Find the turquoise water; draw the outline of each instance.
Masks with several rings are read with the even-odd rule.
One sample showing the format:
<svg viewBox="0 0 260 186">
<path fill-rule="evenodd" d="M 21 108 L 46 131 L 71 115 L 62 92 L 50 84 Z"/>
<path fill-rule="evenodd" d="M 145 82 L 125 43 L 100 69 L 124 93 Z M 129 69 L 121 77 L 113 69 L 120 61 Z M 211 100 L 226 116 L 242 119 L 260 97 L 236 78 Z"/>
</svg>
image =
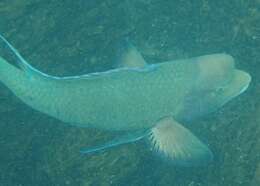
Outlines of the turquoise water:
<svg viewBox="0 0 260 186">
<path fill-rule="evenodd" d="M 195 122 L 191 128 L 194 133 L 209 144 L 215 155 L 215 161 L 207 166 L 188 168 L 178 167 L 162 160 L 151 152 L 145 141 L 123 146 L 91 156 L 83 156 L 78 152 L 82 147 L 89 146 L 113 137 L 113 134 L 91 129 L 85 129 L 68 126 L 61 122 L 31 109 L 22 103 L 8 90 L 2 84 L 0 87 L 0 186 L 31 186 L 98 185 L 160 185 L 183 186 L 255 186 L 260 185 L 260 77 L 260 23 L 259 0 L 245 1 L 247 0 L 214 1 L 200 0 L 196 1 L 130 0 L 97 1 L 81 0 L 76 1 L 60 0 L 1 0 L 0 5 L 0 31 L 23 55 L 33 66 L 47 73 L 55 75 L 74 75 L 107 70 L 113 67 L 118 40 L 127 37 L 134 43 L 149 63 L 153 63 L 167 60 L 221 52 L 229 53 L 235 58 L 237 67 L 250 73 L 253 80 L 248 90 L 242 95 L 234 99 L 217 112 Z M 5 49 L 1 48 L 0 54 L 7 56 Z"/>
</svg>

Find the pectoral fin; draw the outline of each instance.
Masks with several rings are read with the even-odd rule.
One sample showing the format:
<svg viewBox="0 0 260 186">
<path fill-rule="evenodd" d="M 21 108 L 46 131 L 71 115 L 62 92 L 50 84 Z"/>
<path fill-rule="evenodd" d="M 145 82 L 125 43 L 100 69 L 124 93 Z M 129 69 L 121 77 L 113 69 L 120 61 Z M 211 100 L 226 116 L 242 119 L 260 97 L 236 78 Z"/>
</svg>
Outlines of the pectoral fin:
<svg viewBox="0 0 260 186">
<path fill-rule="evenodd" d="M 171 118 L 163 118 L 151 131 L 151 138 L 150 138 L 155 150 L 160 153 L 164 156 L 172 160 L 174 164 L 185 166 L 194 166 L 203 164 L 207 163 L 212 160 L 213 156 L 209 148 L 204 144 L 188 130 Z"/>
<path fill-rule="evenodd" d="M 114 147 L 121 145 L 135 142 L 140 140 L 147 136 L 148 136 L 150 131 L 138 131 L 134 132 L 128 133 L 127 134 L 117 137 L 114 139 L 103 144 L 92 147 L 83 148 L 80 152 L 83 154 L 88 154 L 103 151 L 111 148 Z"/>
</svg>

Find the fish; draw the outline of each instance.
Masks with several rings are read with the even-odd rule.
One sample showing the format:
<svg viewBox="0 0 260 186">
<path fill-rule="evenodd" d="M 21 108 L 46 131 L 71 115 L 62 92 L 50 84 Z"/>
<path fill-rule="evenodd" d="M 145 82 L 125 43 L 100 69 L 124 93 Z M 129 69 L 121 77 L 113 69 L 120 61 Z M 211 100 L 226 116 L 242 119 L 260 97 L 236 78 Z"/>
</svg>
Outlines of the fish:
<svg viewBox="0 0 260 186">
<path fill-rule="evenodd" d="M 1 34 L 0 37 L 1 41 L 12 53 L 15 57 L 16 65 L 10 63 L 0 56 L 0 81 L 9 89 L 23 102 L 35 110 L 60 120 L 66 124 L 79 127 L 93 128 L 109 132 L 114 131 L 125 132 L 112 140 L 96 146 L 81 149 L 81 153 L 88 154 L 102 151 L 113 147 L 138 141 L 144 139 L 148 139 L 153 150 L 174 163 L 185 166 L 201 165 L 212 161 L 213 155 L 209 147 L 193 134 L 184 124 L 215 111 L 247 89 L 251 81 L 251 76 L 246 72 L 236 68 L 233 57 L 225 53 L 211 54 L 185 59 L 167 61 L 153 64 L 147 63 L 141 53 L 128 41 L 121 45 L 117 59 L 117 68 L 101 72 L 97 72 L 76 76 L 59 77 L 47 74 L 31 66 L 20 54 Z"/>
</svg>

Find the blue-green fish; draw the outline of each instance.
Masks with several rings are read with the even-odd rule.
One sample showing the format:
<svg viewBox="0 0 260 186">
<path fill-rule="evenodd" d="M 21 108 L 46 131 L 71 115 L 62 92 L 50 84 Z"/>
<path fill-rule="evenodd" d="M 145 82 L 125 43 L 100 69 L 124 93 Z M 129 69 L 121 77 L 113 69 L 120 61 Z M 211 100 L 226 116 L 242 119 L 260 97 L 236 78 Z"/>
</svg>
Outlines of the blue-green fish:
<svg viewBox="0 0 260 186">
<path fill-rule="evenodd" d="M 217 109 L 230 100 L 246 90 L 249 85 L 251 78 L 249 74 L 235 68 L 233 58 L 226 54 L 215 54 L 202 56 L 189 59 L 161 62 L 157 64 L 147 64 L 139 52 L 131 45 L 126 45 L 121 52 L 117 69 L 113 69 L 105 72 L 93 73 L 79 76 L 63 77 L 51 76 L 37 70 L 27 63 L 5 38 L 1 36 L 3 43 L 15 54 L 19 67 L 12 65 L 0 56 L 0 81 L 25 103 L 34 109 L 72 125 L 83 127 L 89 127 L 109 131 L 125 131 L 126 135 L 99 146 L 83 150 L 83 154 L 94 152 L 118 145 L 136 141 L 147 137 L 156 151 L 177 163 L 184 165 L 193 165 L 207 162 L 212 159 L 212 154 L 208 147 L 203 143 L 181 124 L 195 119 Z"/>
</svg>

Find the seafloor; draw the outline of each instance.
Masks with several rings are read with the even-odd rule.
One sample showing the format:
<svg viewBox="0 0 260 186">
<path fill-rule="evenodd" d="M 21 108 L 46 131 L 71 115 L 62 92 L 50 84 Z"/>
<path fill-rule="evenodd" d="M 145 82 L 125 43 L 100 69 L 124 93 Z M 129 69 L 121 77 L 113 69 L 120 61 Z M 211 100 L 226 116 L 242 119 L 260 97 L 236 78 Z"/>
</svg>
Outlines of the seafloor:
<svg viewBox="0 0 260 186">
<path fill-rule="evenodd" d="M 113 135 L 99 131 L 68 126 L 59 121 L 35 111 L 23 104 L 8 90 L 0 84 L 0 186 L 35 186 L 94 185 L 156 185 L 189 186 L 260 186 L 260 11 L 260 0 L 254 0 L 199 0 L 195 1 L 183 0 L 43 0 L 0 0 L 0 31 L 23 55 L 32 65 L 45 72 L 56 75 L 73 75 L 106 70 L 112 67 L 117 42 L 126 37 L 131 39 L 150 63 L 219 52 L 227 52 L 235 57 L 237 67 L 250 73 L 253 80 L 248 90 L 242 95 L 232 101 L 216 113 L 195 122 L 192 128 L 193 132 L 209 144 L 215 155 L 215 160 L 212 164 L 203 167 L 185 168 L 177 167 L 154 156 L 144 142 L 124 146 L 92 156 L 83 156 L 79 153 L 79 149 L 109 138 Z M 0 55 L 7 55 L 5 49 L 1 48 Z"/>
</svg>

